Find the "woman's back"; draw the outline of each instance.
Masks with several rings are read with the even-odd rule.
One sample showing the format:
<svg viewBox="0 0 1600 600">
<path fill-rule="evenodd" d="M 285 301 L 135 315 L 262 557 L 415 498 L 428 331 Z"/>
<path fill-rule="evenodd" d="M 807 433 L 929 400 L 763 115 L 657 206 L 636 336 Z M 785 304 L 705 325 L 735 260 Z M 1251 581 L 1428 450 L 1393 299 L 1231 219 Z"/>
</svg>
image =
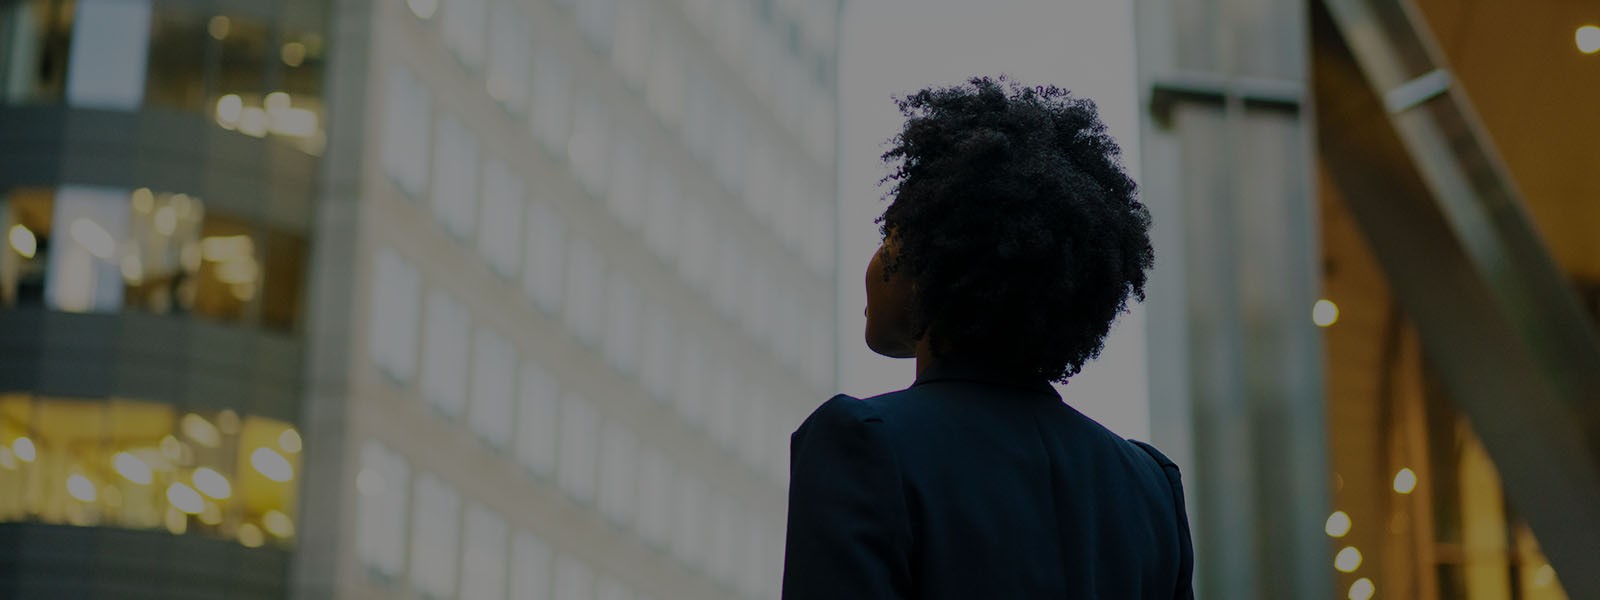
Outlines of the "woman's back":
<svg viewBox="0 0 1600 600">
<path fill-rule="evenodd" d="M 863 400 L 840 395 L 819 408 L 794 435 L 789 534 L 784 587 L 785 599 L 838 598 L 1050 598 L 1169 599 L 1190 597 L 1192 557 L 1176 468 L 1154 451 L 1126 441 L 1061 402 L 1048 383 L 1018 384 L 974 369 L 930 368 L 909 389 Z"/>
</svg>

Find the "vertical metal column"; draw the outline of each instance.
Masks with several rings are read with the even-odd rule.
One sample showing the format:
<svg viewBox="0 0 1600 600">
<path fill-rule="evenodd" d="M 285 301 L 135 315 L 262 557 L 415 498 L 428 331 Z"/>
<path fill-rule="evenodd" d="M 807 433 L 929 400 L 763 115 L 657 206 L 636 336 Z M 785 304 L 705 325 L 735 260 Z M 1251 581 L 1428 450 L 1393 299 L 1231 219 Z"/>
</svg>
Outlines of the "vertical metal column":
<svg viewBox="0 0 1600 600">
<path fill-rule="evenodd" d="M 1330 558 L 1321 528 L 1329 504 L 1320 338 L 1309 317 L 1319 286 L 1319 246 L 1310 181 L 1310 126 L 1301 107 L 1307 86 L 1307 15 L 1305 3 L 1264 0 L 1138 0 L 1141 88 L 1151 111 L 1143 128 L 1143 197 L 1153 211 L 1158 266 L 1149 293 L 1152 411 L 1154 437 L 1185 467 L 1199 563 L 1198 584 L 1202 597 L 1235 599 L 1326 598 L 1332 590 Z"/>
</svg>

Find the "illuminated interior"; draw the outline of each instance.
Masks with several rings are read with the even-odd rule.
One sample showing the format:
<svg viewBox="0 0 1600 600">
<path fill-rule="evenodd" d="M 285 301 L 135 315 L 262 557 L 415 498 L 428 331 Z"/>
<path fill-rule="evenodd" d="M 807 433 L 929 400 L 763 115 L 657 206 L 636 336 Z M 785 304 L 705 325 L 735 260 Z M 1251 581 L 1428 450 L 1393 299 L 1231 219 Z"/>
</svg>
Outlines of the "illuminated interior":
<svg viewBox="0 0 1600 600">
<path fill-rule="evenodd" d="M 166 531 L 178 535 L 198 535 L 235 541 L 247 547 L 291 546 L 295 537 L 302 443 L 296 428 L 279 420 L 238 414 L 230 410 L 186 412 L 165 404 L 122 399 L 80 399 L 11 394 L 0 396 L 0 522 L 29 522 Z"/>
</svg>

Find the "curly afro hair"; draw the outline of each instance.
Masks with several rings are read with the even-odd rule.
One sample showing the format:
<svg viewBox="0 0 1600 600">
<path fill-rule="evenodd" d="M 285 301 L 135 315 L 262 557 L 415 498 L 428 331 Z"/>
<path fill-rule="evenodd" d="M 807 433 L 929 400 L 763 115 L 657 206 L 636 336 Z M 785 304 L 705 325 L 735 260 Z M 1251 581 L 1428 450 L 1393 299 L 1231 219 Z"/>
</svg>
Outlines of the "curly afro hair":
<svg viewBox="0 0 1600 600">
<path fill-rule="evenodd" d="M 885 266 L 885 277 L 904 272 L 915 282 L 910 316 L 917 335 L 927 335 L 935 355 L 971 357 L 1063 383 L 1099 354 L 1111 325 L 1133 297 L 1141 301 L 1154 254 L 1148 235 L 1151 219 L 1121 165 L 1119 147 L 1107 133 L 1093 102 L 1055 87 L 1024 87 L 1005 76 L 972 78 L 965 85 L 926 89 L 896 101 L 907 121 L 882 158 L 891 170 L 881 183 L 893 183 L 884 197 L 891 201 L 877 223 L 897 250 Z"/>
</svg>

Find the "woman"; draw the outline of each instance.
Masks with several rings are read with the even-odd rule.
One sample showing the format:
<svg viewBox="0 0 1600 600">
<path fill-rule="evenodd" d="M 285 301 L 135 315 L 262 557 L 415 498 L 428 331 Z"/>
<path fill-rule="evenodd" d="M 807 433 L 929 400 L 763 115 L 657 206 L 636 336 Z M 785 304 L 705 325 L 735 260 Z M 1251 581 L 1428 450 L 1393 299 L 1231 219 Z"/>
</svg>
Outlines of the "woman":
<svg viewBox="0 0 1600 600">
<path fill-rule="evenodd" d="M 790 599 L 1192 599 L 1192 549 L 1177 466 L 1149 446 L 1125 440 L 1063 403 L 1050 382 L 1065 382 L 1099 353 L 1111 324 L 1131 298 L 1141 299 L 1153 255 L 1148 236 L 1150 220 L 1092 103 L 1055 88 L 1022 88 L 1003 78 L 976 78 L 963 86 L 924 90 L 898 102 L 908 121 L 883 159 L 891 163 L 892 201 L 878 221 L 885 240 L 867 268 L 866 344 L 890 358 L 916 358 L 916 382 L 907 389 L 862 400 L 838 395 L 818 408 L 794 434 L 783 598 Z"/>
</svg>

